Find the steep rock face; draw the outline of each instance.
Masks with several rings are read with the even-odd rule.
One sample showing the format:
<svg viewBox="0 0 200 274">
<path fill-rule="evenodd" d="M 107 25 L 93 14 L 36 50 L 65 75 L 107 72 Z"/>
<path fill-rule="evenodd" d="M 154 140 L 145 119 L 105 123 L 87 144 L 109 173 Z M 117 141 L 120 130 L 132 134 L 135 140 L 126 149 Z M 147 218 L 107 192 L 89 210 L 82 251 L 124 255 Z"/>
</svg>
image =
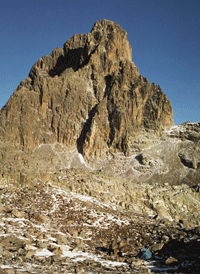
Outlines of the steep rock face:
<svg viewBox="0 0 200 274">
<path fill-rule="evenodd" d="M 64 44 L 63 49 L 57 48 L 48 56 L 44 56 L 35 63 L 27 78 L 23 80 L 6 105 L 1 111 L 0 122 L 0 135 L 1 141 L 11 143 L 18 149 L 31 153 L 41 144 L 61 143 L 71 151 L 77 149 L 87 159 L 107 157 L 110 152 L 120 151 L 127 155 L 131 152 L 131 139 L 136 132 L 143 128 L 159 132 L 173 125 L 172 110 L 171 105 L 159 86 L 152 84 L 144 77 L 140 76 L 137 68 L 132 61 L 132 51 L 126 36 L 126 32 L 116 23 L 106 20 L 95 23 L 90 33 L 75 35 Z"/>
</svg>

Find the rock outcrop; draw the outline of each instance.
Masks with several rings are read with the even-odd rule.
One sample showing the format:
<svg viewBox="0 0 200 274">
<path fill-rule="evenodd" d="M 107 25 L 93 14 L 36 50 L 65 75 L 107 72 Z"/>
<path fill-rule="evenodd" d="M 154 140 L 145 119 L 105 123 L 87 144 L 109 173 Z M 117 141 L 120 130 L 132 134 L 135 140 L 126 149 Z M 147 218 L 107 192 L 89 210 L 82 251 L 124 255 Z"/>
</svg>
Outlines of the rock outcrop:
<svg viewBox="0 0 200 274">
<path fill-rule="evenodd" d="M 180 126 L 175 126 L 168 130 L 173 124 L 171 105 L 157 84 L 150 84 L 148 80 L 139 74 L 138 70 L 132 61 L 132 55 L 131 48 L 126 37 L 126 32 L 116 23 L 106 20 L 95 23 L 90 33 L 86 34 L 75 35 L 64 44 L 63 49 L 57 48 L 48 56 L 44 56 L 35 63 L 26 79 L 24 79 L 0 113 L 0 160 L 2 177 L 7 176 L 8 172 L 20 182 L 25 170 L 43 172 L 74 168 L 82 168 L 88 171 L 95 170 L 100 170 L 114 176 L 119 175 L 133 182 L 158 183 L 162 185 L 166 183 L 170 185 L 181 184 L 195 185 L 200 178 L 200 152 L 199 148 L 200 132 L 199 123 L 186 123 Z"/>
<path fill-rule="evenodd" d="M 131 48 L 127 40 L 125 31 L 117 24 L 107 20 L 95 23 L 90 33 L 86 35 L 75 35 L 65 43 L 63 49 L 57 48 L 48 56 L 44 56 L 34 64 L 27 78 L 23 80 L 8 102 L 0 111 L 0 218 L 0 272 L 5 273 L 48 273 L 81 272 L 148 273 L 165 270 L 184 273 L 199 273 L 200 197 L 200 123 L 187 122 L 174 127 L 171 104 L 158 85 L 152 84 L 144 77 L 140 75 L 132 60 Z M 147 260 L 152 258 L 154 262 L 148 265 Z"/>
<path fill-rule="evenodd" d="M 13 144 L 16 149 L 31 153 L 42 144 L 48 144 L 59 143 L 67 147 L 69 151 L 78 150 L 86 160 L 90 161 L 105 158 L 115 151 L 122 152 L 126 155 L 131 155 L 132 137 L 143 128 L 153 130 L 159 133 L 173 125 L 172 110 L 171 104 L 163 93 L 160 87 L 155 84 L 150 84 L 146 78 L 140 75 L 137 68 L 132 61 L 132 50 L 126 37 L 126 32 L 116 23 L 106 20 L 95 23 L 90 33 L 75 35 L 66 42 L 62 48 L 57 48 L 48 56 L 44 56 L 35 63 L 30 72 L 28 77 L 22 81 L 1 112 L 0 121 L 0 137 L 3 142 Z"/>
</svg>

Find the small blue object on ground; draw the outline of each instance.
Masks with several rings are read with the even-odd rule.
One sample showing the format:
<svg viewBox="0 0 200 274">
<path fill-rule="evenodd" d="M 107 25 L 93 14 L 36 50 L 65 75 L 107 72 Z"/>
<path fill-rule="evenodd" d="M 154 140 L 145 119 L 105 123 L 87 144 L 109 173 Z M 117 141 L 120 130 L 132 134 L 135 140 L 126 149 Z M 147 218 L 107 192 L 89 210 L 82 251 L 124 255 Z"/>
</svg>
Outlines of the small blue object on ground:
<svg viewBox="0 0 200 274">
<path fill-rule="evenodd" d="M 141 250 L 142 254 L 140 258 L 140 259 L 147 260 L 151 259 L 152 255 L 152 252 L 150 250 L 146 249 L 143 249 Z"/>
</svg>

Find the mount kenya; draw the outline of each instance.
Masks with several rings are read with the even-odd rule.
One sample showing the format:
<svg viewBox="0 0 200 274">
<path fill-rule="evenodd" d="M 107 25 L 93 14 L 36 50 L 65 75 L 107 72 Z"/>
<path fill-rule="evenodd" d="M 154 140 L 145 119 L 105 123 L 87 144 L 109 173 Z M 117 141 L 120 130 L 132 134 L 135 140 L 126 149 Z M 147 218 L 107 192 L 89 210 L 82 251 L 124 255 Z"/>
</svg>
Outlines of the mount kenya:
<svg viewBox="0 0 200 274">
<path fill-rule="evenodd" d="M 35 273 L 199 273 L 200 259 L 200 123 L 186 122 L 180 125 L 174 125 L 172 106 L 160 86 L 150 82 L 140 74 L 132 59 L 132 49 L 127 39 L 127 33 L 116 23 L 103 19 L 100 23 L 96 21 L 88 34 L 76 34 L 65 43 L 62 48 L 55 48 L 50 55 L 43 56 L 33 65 L 26 79 L 22 80 L 7 103 L 0 111 L 0 273 L 18 274 Z"/>
</svg>

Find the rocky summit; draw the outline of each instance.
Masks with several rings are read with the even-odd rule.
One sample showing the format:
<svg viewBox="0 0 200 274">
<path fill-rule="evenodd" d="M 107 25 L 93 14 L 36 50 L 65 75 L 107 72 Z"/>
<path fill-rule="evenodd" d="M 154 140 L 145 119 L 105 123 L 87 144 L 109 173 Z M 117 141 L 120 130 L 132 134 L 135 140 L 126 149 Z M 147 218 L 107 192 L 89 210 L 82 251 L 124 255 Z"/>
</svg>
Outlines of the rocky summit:
<svg viewBox="0 0 200 274">
<path fill-rule="evenodd" d="M 163 93 L 160 87 L 155 84 L 150 84 L 148 80 L 139 74 L 138 70 L 132 61 L 132 50 L 126 37 L 126 33 L 118 24 L 105 20 L 95 23 L 90 33 L 75 35 L 64 44 L 63 49 L 57 48 L 48 56 L 44 56 L 35 63 L 30 72 L 28 77 L 22 81 L 17 89 L 6 105 L 1 111 L 0 125 L 1 129 L 0 135 L 2 140 L 13 144 L 15 148 L 31 153 L 40 145 L 58 143 L 67 147 L 69 151 L 76 150 L 84 156 L 90 163 L 97 162 L 97 158 L 105 159 L 115 151 L 128 155 L 132 153 L 132 140 L 134 133 L 143 128 L 154 130 L 159 132 L 173 125 L 172 110 L 171 104 Z"/>
<path fill-rule="evenodd" d="M 63 47 L 54 49 L 50 55 L 43 56 L 33 65 L 27 78 L 22 81 L 7 103 L 0 111 L 0 262 L 0 273 L 20 274 L 24 273 L 199 273 L 200 233 L 200 123 L 185 122 L 181 125 L 174 125 L 171 103 L 158 85 L 149 82 L 144 76 L 140 75 L 138 69 L 132 61 L 132 50 L 127 39 L 127 33 L 116 23 L 104 19 L 99 22 L 95 22 L 90 33 L 75 35 L 66 42 Z"/>
</svg>

